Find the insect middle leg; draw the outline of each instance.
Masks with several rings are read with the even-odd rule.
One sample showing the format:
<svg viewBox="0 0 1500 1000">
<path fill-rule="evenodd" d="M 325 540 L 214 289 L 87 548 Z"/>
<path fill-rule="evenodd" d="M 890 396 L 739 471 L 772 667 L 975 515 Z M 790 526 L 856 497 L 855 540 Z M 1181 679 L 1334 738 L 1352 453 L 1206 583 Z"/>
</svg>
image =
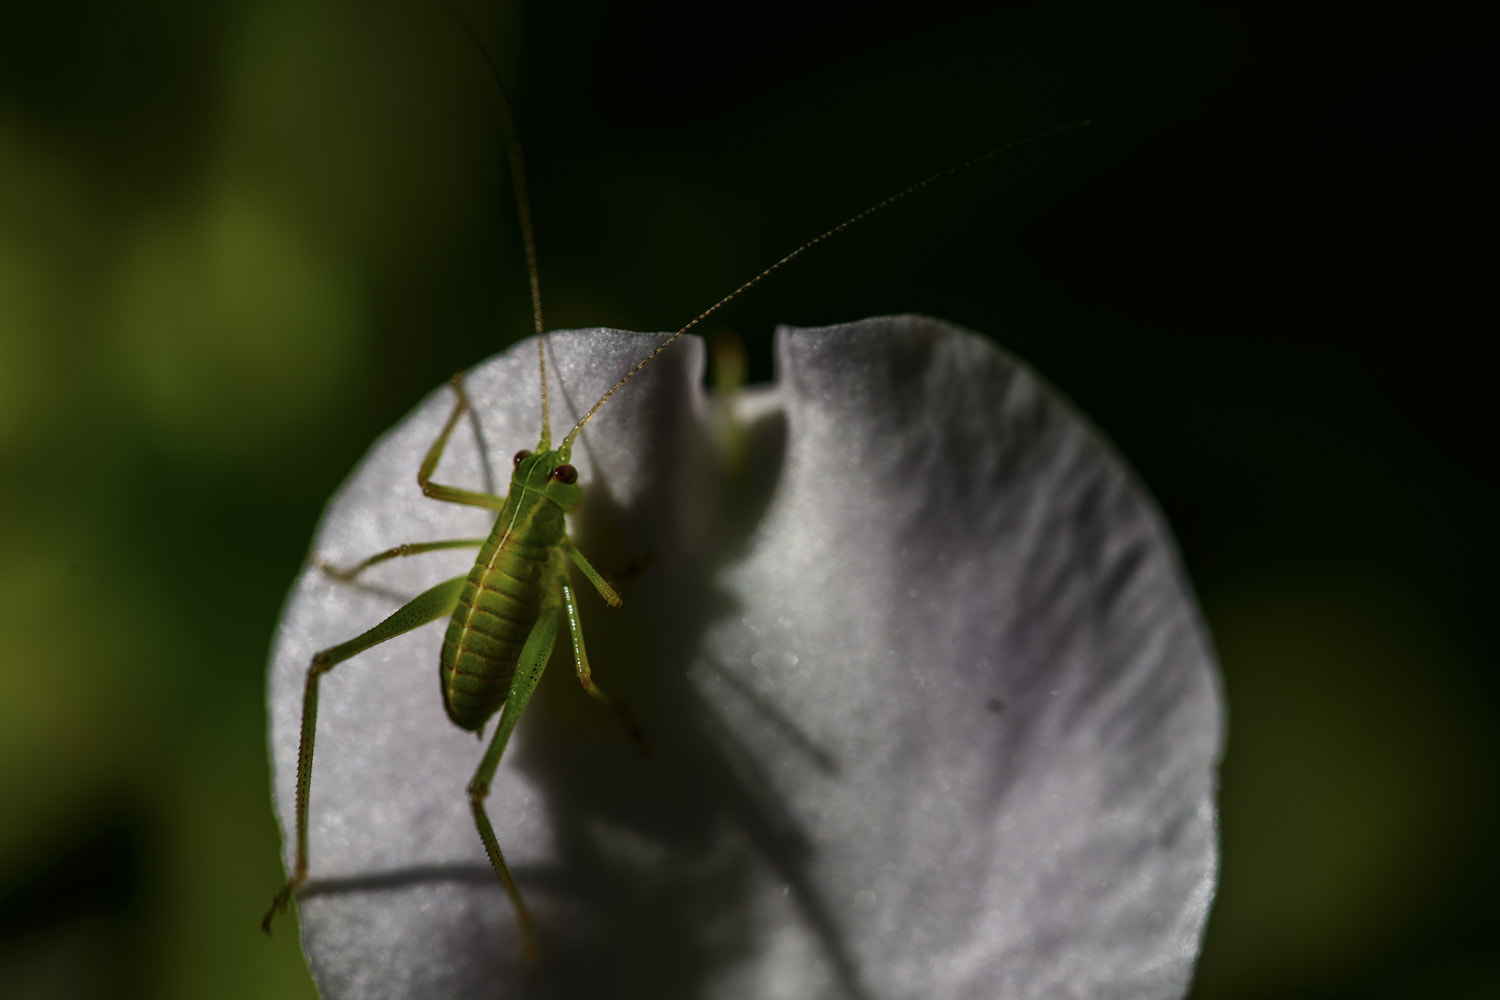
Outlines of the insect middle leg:
<svg viewBox="0 0 1500 1000">
<path fill-rule="evenodd" d="M 296 827 L 296 857 L 291 877 L 276 895 L 262 922 L 262 929 L 269 934 L 271 921 L 276 913 L 284 911 L 291 898 L 306 880 L 308 865 L 308 808 L 315 737 L 319 682 L 322 675 L 360 652 L 428 623 L 452 615 L 467 577 L 461 576 L 437 585 L 418 595 L 377 625 L 351 640 L 318 652 L 313 656 L 308 669 L 304 696 L 295 803 Z"/>
<path fill-rule="evenodd" d="M 568 625 L 574 653 L 575 673 L 579 681 L 589 695 L 612 709 L 617 715 L 632 739 L 643 754 L 649 753 L 644 734 L 624 705 L 606 693 L 593 682 L 580 622 L 576 599 L 571 585 L 563 585 L 562 590 L 566 608 Z"/>
<path fill-rule="evenodd" d="M 394 558 L 411 556 L 432 551 L 463 548 L 477 548 L 487 539 L 473 538 L 416 543 L 408 543 L 392 547 L 349 567 L 341 569 L 320 559 L 314 560 L 314 564 L 327 575 L 345 582 L 353 582 L 360 573 L 372 566 Z"/>
</svg>

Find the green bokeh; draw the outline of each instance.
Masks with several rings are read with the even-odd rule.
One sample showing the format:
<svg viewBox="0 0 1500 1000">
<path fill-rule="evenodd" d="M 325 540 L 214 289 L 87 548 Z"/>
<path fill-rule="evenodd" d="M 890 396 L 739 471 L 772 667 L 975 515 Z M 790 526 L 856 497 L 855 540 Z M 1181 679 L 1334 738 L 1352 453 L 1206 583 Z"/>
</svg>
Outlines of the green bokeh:
<svg viewBox="0 0 1500 1000">
<path fill-rule="evenodd" d="M 1203 103 L 1037 147 L 901 205 L 802 259 L 719 317 L 748 340 L 753 376 L 769 377 L 769 329 L 920 310 L 970 325 L 1035 363 L 1121 445 L 1174 522 L 1222 657 L 1231 716 L 1223 800 L 1223 875 L 1195 998 L 1479 997 L 1500 994 L 1491 832 L 1496 817 L 1495 534 L 1488 380 L 1468 339 L 1484 330 L 1486 272 L 1459 248 L 1491 173 L 1481 169 L 1480 35 L 1434 11 L 1417 20 L 1368 5 L 1355 21 L 1260 5 L 1078 4 L 1051 7 L 942 4 L 900 16 L 772 1 L 747 11 L 655 4 L 461 5 L 496 55 L 525 129 L 549 325 L 672 329 L 793 246 L 927 172 L 1060 122 L 1205 94 Z M 0 35 L 0 804 L 0 996 L 311 997 L 290 925 L 269 942 L 255 926 L 281 876 L 264 749 L 263 663 L 279 605 L 325 499 L 372 438 L 448 375 L 526 334 L 530 319 L 516 229 L 484 67 L 437 2 L 155 2 L 27 10 Z"/>
</svg>

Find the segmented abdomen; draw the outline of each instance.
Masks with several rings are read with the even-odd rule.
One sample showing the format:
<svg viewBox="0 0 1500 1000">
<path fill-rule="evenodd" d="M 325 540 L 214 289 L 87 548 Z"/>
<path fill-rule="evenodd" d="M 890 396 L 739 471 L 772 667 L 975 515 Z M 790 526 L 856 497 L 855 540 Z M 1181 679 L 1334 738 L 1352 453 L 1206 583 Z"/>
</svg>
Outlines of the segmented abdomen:
<svg viewBox="0 0 1500 1000">
<path fill-rule="evenodd" d="M 513 535 L 502 545 L 487 542 L 469 574 L 446 633 L 439 662 L 444 706 L 452 722 L 466 730 L 477 731 L 505 701 L 521 650 L 540 613 L 544 570 L 549 548 L 519 543 Z"/>
</svg>

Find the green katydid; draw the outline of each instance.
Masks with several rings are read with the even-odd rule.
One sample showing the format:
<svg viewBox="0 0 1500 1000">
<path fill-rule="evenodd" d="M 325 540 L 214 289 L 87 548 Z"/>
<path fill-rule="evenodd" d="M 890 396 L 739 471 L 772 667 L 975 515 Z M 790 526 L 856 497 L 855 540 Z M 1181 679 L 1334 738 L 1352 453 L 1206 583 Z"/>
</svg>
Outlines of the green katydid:
<svg viewBox="0 0 1500 1000">
<path fill-rule="evenodd" d="M 439 484 L 432 480 L 454 428 L 470 406 L 461 377 L 453 379 L 454 407 L 417 471 L 419 487 L 431 499 L 495 510 L 497 517 L 488 537 L 401 544 L 344 569 L 329 569 L 332 576 L 351 581 L 367 568 L 392 559 L 455 548 L 479 549 L 471 571 L 430 587 L 361 635 L 316 653 L 307 667 L 295 796 L 296 858 L 288 880 L 275 897 L 262 923 L 265 930 L 308 879 L 309 806 L 320 678 L 339 664 L 394 637 L 445 617 L 450 619 L 439 656 L 443 703 L 449 719 L 462 729 L 480 733 L 496 711 L 501 715 L 467 790 L 474 820 L 491 865 L 516 909 L 526 963 L 534 964 L 538 948 L 532 916 L 506 862 L 484 804 L 507 743 L 535 690 L 566 618 L 577 678 L 590 695 L 614 708 L 633 732 L 637 732 L 628 714 L 593 683 L 568 562 L 574 563 L 608 604 L 619 607 L 621 597 L 568 538 L 565 517 L 581 503 L 582 489 L 569 458 L 579 433 L 622 386 L 704 319 L 799 255 L 873 213 L 942 179 L 987 161 L 1017 147 L 1095 124 L 1097 120 L 1085 120 L 1017 141 L 930 176 L 877 203 L 796 248 L 709 307 L 642 358 L 593 404 L 554 449 L 550 431 L 545 345 L 534 247 L 520 148 L 506 110 L 512 175 L 529 270 L 541 382 L 541 431 L 534 450 L 517 452 L 510 487 L 504 496 Z"/>
</svg>

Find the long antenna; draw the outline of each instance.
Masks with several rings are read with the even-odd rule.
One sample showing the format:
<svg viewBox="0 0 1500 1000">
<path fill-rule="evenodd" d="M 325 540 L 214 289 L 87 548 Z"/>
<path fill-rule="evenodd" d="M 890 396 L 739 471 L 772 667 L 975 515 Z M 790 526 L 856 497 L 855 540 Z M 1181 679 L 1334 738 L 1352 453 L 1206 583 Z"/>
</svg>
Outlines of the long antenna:
<svg viewBox="0 0 1500 1000">
<path fill-rule="evenodd" d="M 980 165 L 1018 148 L 1051 139 L 1067 133 L 1102 124 L 1109 124 L 1164 111 L 1201 99 L 1194 97 L 1166 105 L 1154 106 L 1103 118 L 1088 118 L 1014 141 L 954 166 L 936 172 L 916 183 L 885 198 L 799 246 L 723 297 L 695 317 L 647 355 L 606 392 L 569 432 L 564 439 L 562 449 L 568 449 L 582 428 L 622 386 L 684 334 L 742 294 L 800 255 L 873 214 L 924 189 L 937 182 Z"/>
<path fill-rule="evenodd" d="M 538 268 L 532 220 L 526 183 L 523 153 L 513 109 L 496 62 L 485 44 L 449 0 L 441 0 L 442 5 L 474 45 L 487 65 L 498 92 L 499 101 L 492 108 L 506 137 L 508 159 L 527 265 L 540 372 L 542 413 L 541 450 L 550 450 L 550 429 L 548 384 Z"/>
</svg>

